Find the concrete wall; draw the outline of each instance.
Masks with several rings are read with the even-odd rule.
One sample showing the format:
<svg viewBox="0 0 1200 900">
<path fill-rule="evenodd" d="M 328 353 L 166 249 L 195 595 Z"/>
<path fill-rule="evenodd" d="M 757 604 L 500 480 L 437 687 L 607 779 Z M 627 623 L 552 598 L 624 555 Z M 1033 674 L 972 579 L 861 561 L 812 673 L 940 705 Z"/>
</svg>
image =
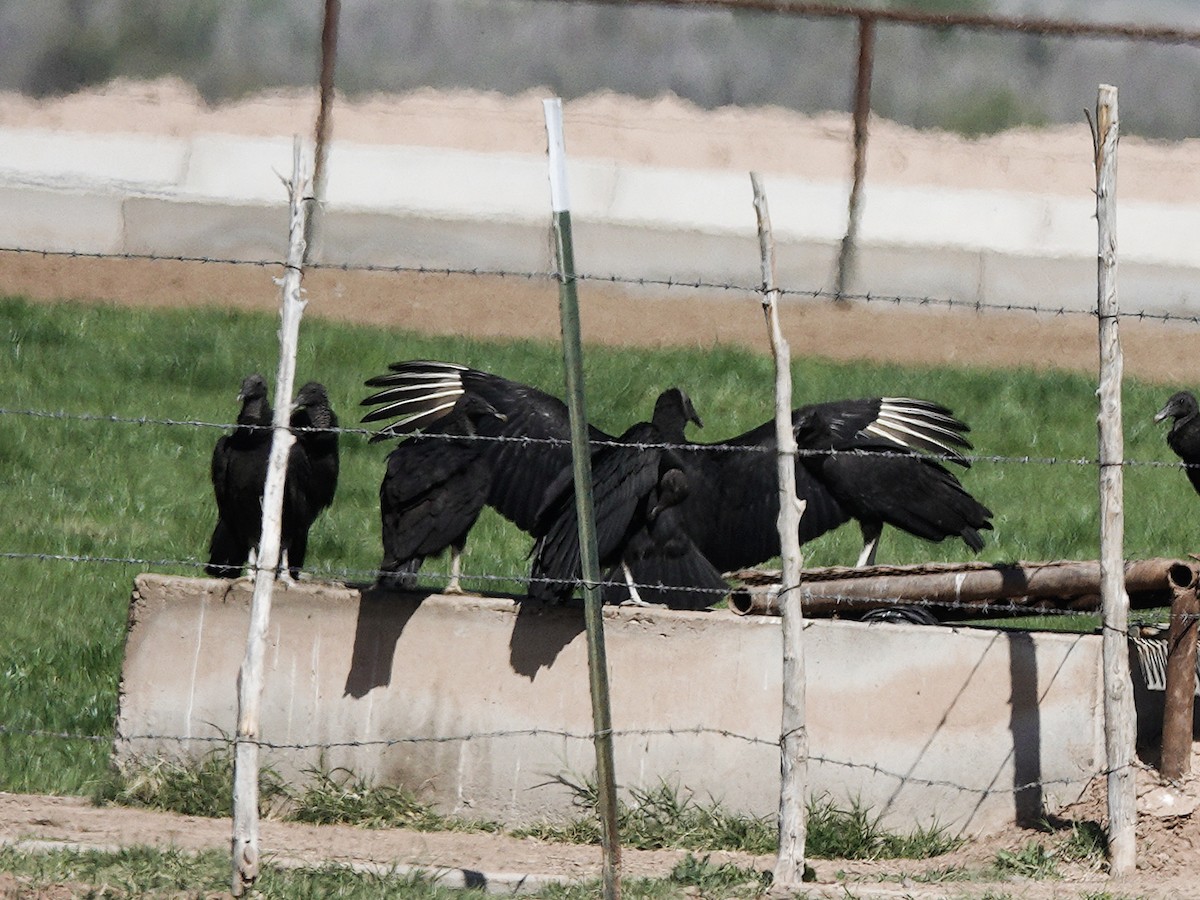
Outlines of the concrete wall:
<svg viewBox="0 0 1200 900">
<path fill-rule="evenodd" d="M 278 177 L 291 171 L 291 139 L 199 134 L 188 137 L 90 134 L 0 127 L 0 200 L 11 213 L 0 222 L 0 246 L 42 250 L 278 260 L 286 230 L 285 194 Z M 1019 191 L 867 183 L 855 292 L 1074 309 L 1094 308 L 1096 239 L 1092 196 L 1042 195 Z M 320 257 L 338 263 L 547 271 L 548 183 L 544 156 L 366 144 L 334 142 L 329 159 L 328 204 Z M 579 270 L 594 275 L 758 285 L 759 261 L 748 175 L 744 172 L 665 168 L 614 160 L 572 158 L 569 173 Z M 1200 205 L 1132 199 L 1120 202 L 1122 308 L 1195 315 L 1200 308 L 1200 245 L 1189 237 L 1200 230 Z M 789 289 L 829 288 L 846 217 L 846 182 L 766 175 L 780 279 Z"/>
<path fill-rule="evenodd" d="M 594 769 L 585 640 L 580 607 L 538 610 L 503 599 L 366 593 L 329 585 L 277 586 L 270 629 L 261 737 L 274 744 L 307 746 L 268 752 L 267 759 L 287 773 L 315 765 L 325 743 L 325 763 L 410 788 L 447 810 L 513 823 L 571 815 L 571 792 L 556 780 L 579 781 Z M 897 830 L 935 823 L 978 834 L 1069 804 L 1104 766 L 1100 637 L 812 620 L 805 632 L 812 791 L 844 804 L 857 798 Z M 644 611 L 613 608 L 604 612 L 616 737 L 616 770 L 623 789 L 677 784 L 703 802 L 715 798 L 734 811 L 772 816 L 777 810 L 781 659 L 779 619 L 714 612 Z M 250 587 L 243 583 L 143 575 L 135 581 L 121 690 L 116 753 L 123 766 L 146 754 L 203 753 L 214 745 L 185 739 L 232 735 L 236 729 L 236 682 L 248 626 Z"/>
</svg>

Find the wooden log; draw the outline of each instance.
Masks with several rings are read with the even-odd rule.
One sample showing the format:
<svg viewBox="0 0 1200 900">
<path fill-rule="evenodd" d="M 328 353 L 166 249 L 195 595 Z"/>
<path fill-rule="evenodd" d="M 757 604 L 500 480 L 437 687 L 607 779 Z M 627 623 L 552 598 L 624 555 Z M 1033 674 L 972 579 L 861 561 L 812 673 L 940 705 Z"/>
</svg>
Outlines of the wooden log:
<svg viewBox="0 0 1200 900">
<path fill-rule="evenodd" d="M 904 603 L 938 605 L 954 609 L 1003 601 L 1023 601 L 1020 605 L 1033 606 L 1044 600 L 1066 600 L 1099 596 L 1102 570 L 1098 561 L 1055 561 L 1043 563 L 975 564 L 932 571 L 927 566 L 813 570 L 805 571 L 800 594 L 806 615 L 828 615 L 838 612 L 860 612 Z M 1178 586 L 1193 583 L 1200 574 L 1200 563 L 1166 558 L 1130 561 L 1124 566 L 1128 592 L 1161 597 L 1161 604 L 1166 604 Z M 729 599 L 730 610 L 741 615 L 778 615 L 778 584 L 735 587 Z"/>
</svg>

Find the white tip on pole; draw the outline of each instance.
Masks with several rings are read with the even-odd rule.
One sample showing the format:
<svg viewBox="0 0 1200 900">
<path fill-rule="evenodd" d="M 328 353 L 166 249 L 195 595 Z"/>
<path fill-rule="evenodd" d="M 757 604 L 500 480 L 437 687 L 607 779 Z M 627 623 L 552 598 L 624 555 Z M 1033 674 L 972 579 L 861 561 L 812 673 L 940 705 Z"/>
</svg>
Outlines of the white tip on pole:
<svg viewBox="0 0 1200 900">
<path fill-rule="evenodd" d="M 548 138 L 549 171 L 552 209 L 554 213 L 568 212 L 570 208 L 567 184 L 565 146 L 563 132 L 562 102 L 560 98 L 543 99 L 544 113 Z"/>
</svg>

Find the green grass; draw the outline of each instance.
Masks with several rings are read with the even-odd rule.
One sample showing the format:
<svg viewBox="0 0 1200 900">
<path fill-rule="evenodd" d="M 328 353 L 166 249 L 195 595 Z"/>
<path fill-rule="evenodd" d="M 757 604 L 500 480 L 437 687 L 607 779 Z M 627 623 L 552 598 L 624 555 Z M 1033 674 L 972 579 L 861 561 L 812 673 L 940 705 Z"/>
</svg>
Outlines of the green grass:
<svg viewBox="0 0 1200 900">
<path fill-rule="evenodd" d="M 214 517 L 208 466 L 219 428 L 9 414 L 0 416 L 0 470 L 5 473 L 0 549 L 0 575 L 6 587 L 0 645 L 0 745 L 0 790 L 70 793 L 92 792 L 104 776 L 115 714 L 128 602 L 133 578 L 142 571 L 199 575 Z M 0 298 L 0 374 L 6 410 L 225 423 L 233 420 L 241 377 L 256 369 L 274 380 L 278 316 L 203 309 L 168 311 Z M 796 402 L 878 394 L 918 395 L 943 401 L 971 423 L 977 452 L 986 456 L 1089 459 L 1097 452 L 1093 380 L 1076 375 L 956 368 L 935 369 L 798 359 L 794 367 Z M 688 389 L 707 425 L 698 437 L 709 442 L 733 435 L 771 416 L 772 362 L 768 356 L 720 346 L 699 350 L 586 349 L 589 417 L 613 433 L 649 415 L 656 392 L 675 383 Z M 364 380 L 396 359 L 430 357 L 465 362 L 562 395 L 561 352 L 553 343 L 489 342 L 340 324 L 309 317 L 303 324 L 297 380 L 323 380 L 346 427 L 357 427 Z M 1098 539 L 1096 468 L 1072 463 L 1049 465 L 979 461 L 963 476 L 966 486 L 995 511 L 995 529 L 981 558 L 992 561 L 1094 558 Z M 343 468 L 337 501 L 312 532 L 308 567 L 316 576 L 368 581 L 379 560 L 378 485 L 388 447 L 349 433 L 342 440 Z M 1178 469 L 1133 466 L 1126 471 L 1126 553 L 1130 557 L 1185 554 L 1193 549 L 1194 495 Z M 466 571 L 500 578 L 467 583 L 468 588 L 519 591 L 529 539 L 490 512 L 472 534 L 464 563 Z M 1126 381 L 1126 453 L 1130 459 L 1174 461 L 1151 417 L 1171 389 Z M 974 558 L 959 542 L 933 545 L 888 530 L 883 537 L 879 561 L 901 563 Z M 851 526 L 805 546 L 807 565 L 850 564 L 861 541 Z M 437 586 L 445 561 L 433 560 L 426 583 Z M 24 554 L 67 558 L 18 558 Z"/>
<path fill-rule="evenodd" d="M 201 898 L 221 895 L 228 890 L 231 874 L 228 854 L 215 850 L 193 854 L 177 850 L 140 847 L 113 852 L 74 850 L 31 852 L 0 845 L 0 870 L 20 878 L 20 896 L 41 896 L 40 891 L 54 888 L 53 896 L 66 896 L 120 898 L 162 897 Z M 451 889 L 418 874 L 394 872 L 360 872 L 334 863 L 312 868 L 283 868 L 266 860 L 254 888 L 254 897 L 285 900 L 379 900 L 442 900 L 490 896 L 484 889 Z M 681 900 L 687 898 L 736 898 L 762 896 L 770 885 L 770 874 L 690 856 L 678 864 L 668 877 L 660 879 L 622 879 L 622 895 L 633 900 Z M 523 895 L 534 900 L 591 900 L 601 894 L 598 881 L 549 886 Z"/>
<path fill-rule="evenodd" d="M 622 800 L 618 802 L 618 828 L 621 845 L 635 849 L 651 850 L 668 847 L 704 851 L 732 850 L 758 854 L 775 853 L 777 848 L 777 833 L 773 819 L 752 817 L 729 812 L 718 803 L 702 803 L 673 784 L 661 783 L 654 788 L 642 790 L 632 789 L 628 801 Z M 544 822 L 515 830 L 516 835 L 562 842 L 599 844 L 601 839 L 596 786 L 590 784 L 574 785 L 576 804 L 582 814 L 563 822 Z"/>
<path fill-rule="evenodd" d="M 141 847 L 115 852 L 65 850 L 45 853 L 31 853 L 0 846 L 0 869 L 21 878 L 23 889 L 32 897 L 40 890 L 65 885 L 71 887 L 71 895 L 113 898 L 161 897 L 200 898 L 221 895 L 229 888 L 231 874 L 228 853 L 209 851 L 197 854 Z M 377 900 L 390 897 L 399 900 L 448 900 L 452 898 L 488 896 L 483 890 L 458 890 L 439 886 L 425 877 L 409 874 L 360 872 L 335 864 L 303 869 L 278 867 L 267 860 L 255 885 L 254 896 L 284 900 Z M 671 897 L 669 882 L 659 886 L 633 880 L 625 895 L 637 898 Z M 589 897 L 588 885 L 525 895 L 570 900 Z"/>
</svg>

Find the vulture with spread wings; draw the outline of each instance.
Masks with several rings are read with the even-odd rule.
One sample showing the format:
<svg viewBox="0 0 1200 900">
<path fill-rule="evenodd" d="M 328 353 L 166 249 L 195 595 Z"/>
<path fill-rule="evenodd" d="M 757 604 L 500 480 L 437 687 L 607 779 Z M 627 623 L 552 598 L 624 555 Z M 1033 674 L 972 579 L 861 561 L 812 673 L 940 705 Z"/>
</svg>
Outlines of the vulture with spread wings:
<svg viewBox="0 0 1200 900">
<path fill-rule="evenodd" d="M 811 540 L 855 518 L 864 532 L 864 548 L 858 565 L 872 563 L 884 523 L 934 541 L 957 535 L 976 551 L 982 546 L 978 531 L 990 528 L 991 511 L 971 497 L 939 458 L 967 467 L 968 427 L 941 404 L 919 399 L 882 397 L 821 403 L 794 409 L 792 420 L 800 451 L 796 467 L 797 493 L 807 504 L 801 523 L 801 542 Z M 621 485 L 628 460 L 642 455 L 639 486 L 654 472 L 654 498 L 642 511 L 655 510 L 654 528 L 669 526 L 675 535 L 684 534 L 718 573 L 760 564 L 779 554 L 775 424 L 772 420 L 731 439 L 710 444 L 690 442 L 683 432 L 691 416 L 684 414 L 637 426 L 617 439 L 589 425 L 598 482 L 609 478 Z M 389 372 L 366 383 L 381 389 L 362 402 L 374 408 L 363 421 L 393 420 L 373 440 L 401 434 L 445 416 L 460 396 L 474 392 L 507 417 L 495 433 L 516 440 L 501 442 L 486 455 L 492 461 L 486 502 L 545 544 L 556 497 L 559 513 L 565 514 L 570 461 L 568 412 L 563 402 L 538 390 L 486 372 L 451 363 L 416 361 L 392 364 Z M 669 453 L 627 448 L 631 444 L 664 444 L 671 448 Z M 631 535 L 627 546 L 637 548 L 646 534 Z M 611 453 L 595 446 L 617 445 Z"/>
</svg>

